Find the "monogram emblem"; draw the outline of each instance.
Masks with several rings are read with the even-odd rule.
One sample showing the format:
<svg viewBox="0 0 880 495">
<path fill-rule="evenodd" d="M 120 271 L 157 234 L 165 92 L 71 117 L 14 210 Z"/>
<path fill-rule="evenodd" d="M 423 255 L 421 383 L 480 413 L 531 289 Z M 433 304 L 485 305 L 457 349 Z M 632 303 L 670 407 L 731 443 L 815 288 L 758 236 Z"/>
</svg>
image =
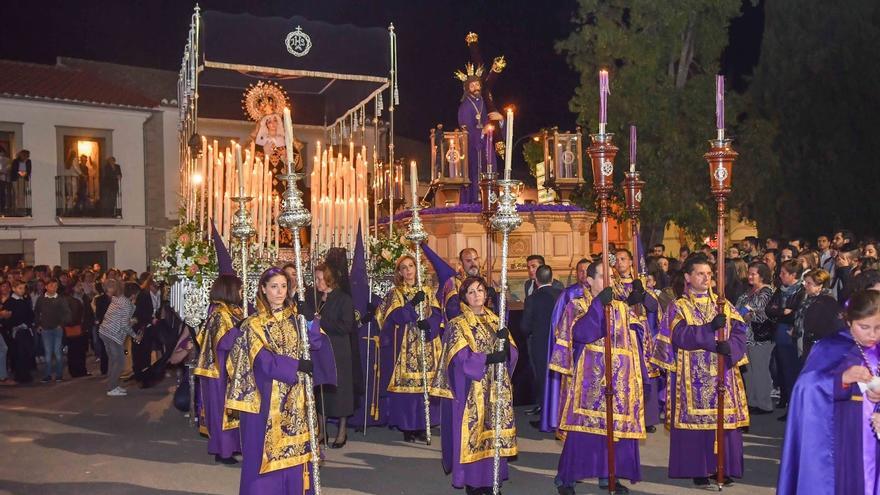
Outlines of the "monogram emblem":
<svg viewBox="0 0 880 495">
<path fill-rule="evenodd" d="M 642 199 L 642 191 L 637 191 L 635 195 L 635 199 L 637 203 L 641 203 Z"/>
<path fill-rule="evenodd" d="M 600 169 L 603 176 L 611 176 L 613 173 L 613 163 L 609 160 L 603 160 L 602 164 Z"/>
<path fill-rule="evenodd" d="M 285 44 L 289 53 L 297 57 L 302 57 L 308 54 L 312 46 L 312 43 L 309 35 L 302 31 L 301 27 L 297 25 L 296 29 L 288 34 L 285 39 Z"/>
<path fill-rule="evenodd" d="M 727 169 L 722 165 L 715 170 L 714 174 L 714 178 L 719 182 L 723 182 L 729 177 L 729 173 Z"/>
<path fill-rule="evenodd" d="M 575 154 L 571 151 L 569 150 L 565 150 L 562 154 L 562 161 L 565 165 L 569 165 L 573 163 L 575 158 Z"/>
</svg>

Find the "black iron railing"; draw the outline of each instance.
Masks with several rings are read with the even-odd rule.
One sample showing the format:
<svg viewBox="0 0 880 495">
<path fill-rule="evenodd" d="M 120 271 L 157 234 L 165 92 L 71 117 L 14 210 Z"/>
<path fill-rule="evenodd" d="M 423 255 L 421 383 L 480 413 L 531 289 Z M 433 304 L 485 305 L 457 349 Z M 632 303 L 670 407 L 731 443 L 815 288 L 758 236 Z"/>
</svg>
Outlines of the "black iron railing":
<svg viewBox="0 0 880 495">
<path fill-rule="evenodd" d="M 122 218 L 121 203 L 121 179 L 117 179 L 115 187 L 105 182 L 96 186 L 85 179 L 78 176 L 55 176 L 56 215 L 60 217 Z"/>
<path fill-rule="evenodd" d="M 19 177 L 14 181 L 0 181 L 0 217 L 26 217 L 31 216 L 32 212 L 31 199 L 31 188 L 29 178 Z"/>
</svg>

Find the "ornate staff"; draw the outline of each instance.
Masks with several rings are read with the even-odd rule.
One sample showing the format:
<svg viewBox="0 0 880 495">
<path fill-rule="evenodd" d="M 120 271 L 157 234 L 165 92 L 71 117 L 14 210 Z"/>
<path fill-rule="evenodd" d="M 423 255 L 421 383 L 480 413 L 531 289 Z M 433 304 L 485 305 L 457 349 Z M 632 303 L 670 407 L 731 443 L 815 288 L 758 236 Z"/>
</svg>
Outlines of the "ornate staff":
<svg viewBox="0 0 880 495">
<path fill-rule="evenodd" d="M 730 147 L 732 140 L 724 137 L 724 76 L 718 75 L 716 79 L 716 120 L 717 138 L 709 141 L 710 149 L 704 156 L 709 165 L 711 193 L 716 202 L 717 222 L 717 310 L 718 314 L 724 314 L 726 303 L 724 291 L 725 281 L 725 258 L 723 254 L 725 239 L 727 208 L 727 200 L 731 192 L 732 170 L 734 161 L 739 154 Z M 717 465 L 717 483 L 720 489 L 723 485 L 725 477 L 724 470 L 725 465 L 724 434 L 724 392 L 726 361 L 725 356 L 718 354 L 717 359 L 717 416 L 716 421 Z M 723 330 L 715 338 L 720 341 L 728 341 L 730 329 L 729 320 Z"/>
<path fill-rule="evenodd" d="M 304 206 L 297 182 L 304 175 L 293 172 L 292 122 L 289 108 L 284 108 L 285 137 L 287 156 L 287 174 L 282 175 L 287 184 L 282 203 L 282 207 L 277 220 L 280 226 L 291 231 L 294 247 L 295 264 L 297 279 L 297 297 L 301 300 L 305 300 L 305 292 L 301 252 L 300 229 L 308 225 L 311 220 L 311 214 Z M 317 421 L 312 376 L 302 372 L 299 377 L 303 381 L 307 410 L 313 481 L 315 495 L 321 495 L 321 490 L 318 445 L 316 434 Z M 298 313 L 296 320 L 302 348 L 302 357 L 308 359 L 310 355 L 310 348 L 307 330 L 307 322 L 304 315 Z"/>
<path fill-rule="evenodd" d="M 418 290 L 422 290 L 421 257 L 421 243 L 427 240 L 428 236 L 422 225 L 419 214 L 420 207 L 418 202 L 417 183 L 418 185 L 416 162 L 412 161 L 410 165 L 410 176 L 412 200 L 412 216 L 406 238 L 415 244 L 415 252 L 416 274 Z M 431 445 L 431 426 L 429 389 L 427 367 L 426 340 L 424 332 L 418 328 L 419 344 L 419 349 L 423 387 L 424 414 L 426 426 L 426 444 Z M 418 314 L 419 320 L 424 320 L 426 312 L 426 302 L 422 301 L 418 307 Z"/>
<path fill-rule="evenodd" d="M 605 287 L 610 287 L 609 246 L 608 218 L 610 211 L 610 194 L 613 188 L 614 159 L 619 149 L 613 144 L 613 133 L 605 133 L 607 120 L 608 73 L 604 68 L 600 73 L 600 115 L 599 132 L 591 135 L 591 144 L 587 151 L 592 162 L 593 185 L 601 228 L 603 283 Z M 609 304 L 605 309 L 605 334 L 604 343 L 605 365 L 605 394 L 609 489 L 609 493 L 614 493 L 616 486 L 613 428 L 613 395 L 612 350 L 611 342 L 612 336 L 611 308 Z"/>
<path fill-rule="evenodd" d="M 642 197 L 642 192 L 645 182 L 640 179 L 640 175 L 636 168 L 636 126 L 630 125 L 630 167 L 626 175 L 623 183 L 625 196 L 625 209 L 631 220 L 631 233 L 633 241 L 633 256 L 636 266 L 634 270 L 634 274 L 642 275 L 641 265 L 639 261 L 642 255 L 638 241 L 640 234 L 640 224 L 639 220 L 640 216 Z"/>
<path fill-rule="evenodd" d="M 517 192 L 521 185 L 521 181 L 510 179 L 511 173 L 513 122 L 513 108 L 507 108 L 506 113 L 507 127 L 505 155 L 505 178 L 497 182 L 501 189 L 497 211 L 491 219 L 491 223 L 494 229 L 502 233 L 501 258 L 501 288 L 498 311 L 499 321 L 499 330 L 507 327 L 506 314 L 506 302 L 508 275 L 508 261 L 509 237 L 510 233 L 522 224 L 522 219 L 516 211 Z M 494 404 L 493 417 L 493 495 L 500 495 L 500 472 L 502 415 L 501 410 L 504 405 L 499 402 L 502 395 L 502 385 L 507 363 L 496 363 L 494 371 L 494 384 L 496 400 Z M 504 351 L 505 339 L 499 339 L 497 351 Z"/>
</svg>

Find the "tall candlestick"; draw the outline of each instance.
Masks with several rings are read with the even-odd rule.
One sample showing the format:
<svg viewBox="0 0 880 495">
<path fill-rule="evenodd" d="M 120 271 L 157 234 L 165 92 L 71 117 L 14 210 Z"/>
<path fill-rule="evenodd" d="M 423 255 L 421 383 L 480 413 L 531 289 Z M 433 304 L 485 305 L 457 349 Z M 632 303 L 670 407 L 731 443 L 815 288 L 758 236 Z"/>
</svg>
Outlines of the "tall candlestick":
<svg viewBox="0 0 880 495">
<path fill-rule="evenodd" d="M 607 121 L 607 97 L 610 93 L 609 76 L 608 72 L 605 68 L 599 71 L 599 91 L 600 103 L 599 126 L 599 134 L 605 134 L 605 132 Z"/>
<path fill-rule="evenodd" d="M 486 158 L 486 173 L 491 173 L 495 171 L 492 169 L 491 162 L 493 146 L 493 139 L 494 127 L 490 124 L 487 129 L 486 150 L 485 148 Z"/>
<path fill-rule="evenodd" d="M 718 139 L 723 141 L 724 137 L 725 118 L 724 115 L 724 75 L 716 75 L 716 127 L 718 134 Z"/>
<path fill-rule="evenodd" d="M 293 173 L 293 134 L 291 114 L 289 107 L 285 107 L 283 111 L 283 116 L 285 135 L 285 141 L 287 165 L 287 173 L 289 174 Z"/>
<path fill-rule="evenodd" d="M 506 113 L 506 131 L 505 154 L 505 180 L 510 180 L 511 173 L 512 159 L 513 129 L 514 121 L 513 108 L 508 106 Z"/>
<path fill-rule="evenodd" d="M 410 167 L 410 178 L 412 206 L 418 206 L 418 192 L 417 194 L 418 179 L 416 162 L 411 160 Z"/>
<path fill-rule="evenodd" d="M 630 147 L 629 151 L 630 157 L 630 173 L 635 172 L 636 161 L 637 137 L 637 130 L 635 125 L 630 125 Z"/>
</svg>

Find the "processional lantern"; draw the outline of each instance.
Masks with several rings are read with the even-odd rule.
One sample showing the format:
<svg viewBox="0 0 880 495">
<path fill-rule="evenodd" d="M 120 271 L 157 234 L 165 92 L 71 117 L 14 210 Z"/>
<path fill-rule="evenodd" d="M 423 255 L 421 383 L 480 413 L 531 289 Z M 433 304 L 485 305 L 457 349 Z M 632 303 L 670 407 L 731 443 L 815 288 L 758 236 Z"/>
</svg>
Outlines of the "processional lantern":
<svg viewBox="0 0 880 495">
<path fill-rule="evenodd" d="M 444 131 L 442 123 L 430 131 L 431 155 L 431 187 L 436 189 L 434 205 L 439 206 L 452 206 L 460 203 L 460 189 L 469 184 L 468 173 L 469 160 L 468 151 L 468 135 L 466 129 L 462 128 L 449 131 Z"/>
<path fill-rule="evenodd" d="M 555 191 L 557 202 L 568 204 L 575 189 L 584 182 L 583 175 L 583 136 L 579 126 L 575 132 L 559 132 L 558 127 L 542 131 L 544 174 L 544 187 Z"/>
</svg>

